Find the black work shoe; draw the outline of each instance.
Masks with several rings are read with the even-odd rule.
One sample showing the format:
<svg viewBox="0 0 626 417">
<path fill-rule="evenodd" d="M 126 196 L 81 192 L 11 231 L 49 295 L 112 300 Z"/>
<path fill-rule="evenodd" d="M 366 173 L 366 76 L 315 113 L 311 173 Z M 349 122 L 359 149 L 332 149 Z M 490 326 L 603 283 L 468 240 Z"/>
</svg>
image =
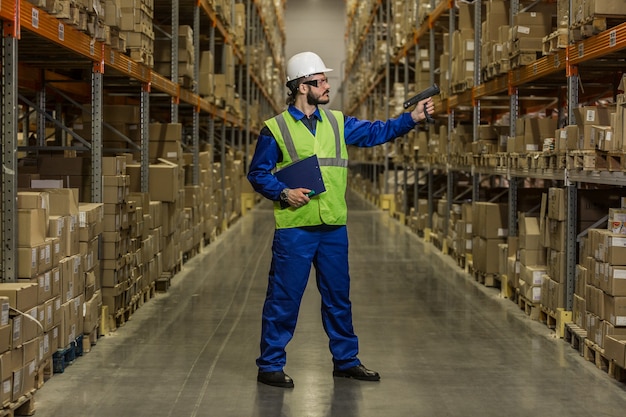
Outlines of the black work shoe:
<svg viewBox="0 0 626 417">
<path fill-rule="evenodd" d="M 336 377 L 350 378 L 359 380 L 368 381 L 380 381 L 380 376 L 378 372 L 367 369 L 364 365 L 360 365 L 344 370 L 333 370 L 333 376 Z"/>
<path fill-rule="evenodd" d="M 257 381 L 267 385 L 278 387 L 287 388 L 294 388 L 294 383 L 292 379 L 282 371 L 266 372 L 258 371 Z"/>
</svg>

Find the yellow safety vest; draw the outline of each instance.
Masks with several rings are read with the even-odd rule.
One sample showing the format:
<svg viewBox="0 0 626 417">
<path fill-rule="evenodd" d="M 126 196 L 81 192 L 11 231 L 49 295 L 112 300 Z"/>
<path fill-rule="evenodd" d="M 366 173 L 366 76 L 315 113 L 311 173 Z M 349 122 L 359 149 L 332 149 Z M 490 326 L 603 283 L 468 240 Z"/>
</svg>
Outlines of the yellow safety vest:
<svg viewBox="0 0 626 417">
<path fill-rule="evenodd" d="M 283 155 L 283 160 L 277 165 L 278 169 L 287 165 L 315 154 L 318 158 L 326 191 L 318 195 L 312 197 L 309 203 L 299 208 L 290 207 L 285 209 L 281 208 L 280 203 L 275 201 L 274 210 L 276 229 L 323 225 L 345 225 L 347 221 L 347 209 L 345 197 L 347 182 L 348 154 L 344 138 L 344 117 L 342 112 L 319 109 L 322 120 L 317 123 L 315 136 L 311 133 L 304 123 L 297 121 L 286 111 L 265 122 L 266 126 L 270 129 Z"/>
</svg>

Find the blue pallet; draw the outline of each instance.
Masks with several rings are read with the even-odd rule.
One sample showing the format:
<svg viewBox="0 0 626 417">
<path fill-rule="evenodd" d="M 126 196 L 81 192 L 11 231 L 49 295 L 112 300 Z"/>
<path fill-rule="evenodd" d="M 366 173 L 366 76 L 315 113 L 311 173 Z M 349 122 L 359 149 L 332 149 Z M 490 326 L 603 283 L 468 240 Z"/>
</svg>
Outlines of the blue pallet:
<svg viewBox="0 0 626 417">
<path fill-rule="evenodd" d="M 83 340 L 84 336 L 80 335 L 66 348 L 57 350 L 53 355 L 53 373 L 63 373 L 66 367 L 72 364 L 77 357 L 83 356 L 84 352 L 83 347 Z"/>
<path fill-rule="evenodd" d="M 83 356 L 84 353 L 83 348 L 83 335 L 79 335 L 75 340 L 73 343 L 75 346 L 75 356 L 78 357 Z"/>
<path fill-rule="evenodd" d="M 76 354 L 75 343 L 73 343 L 64 349 L 57 350 L 53 355 L 53 373 L 63 373 L 66 367 L 70 365 L 76 358 Z"/>
</svg>

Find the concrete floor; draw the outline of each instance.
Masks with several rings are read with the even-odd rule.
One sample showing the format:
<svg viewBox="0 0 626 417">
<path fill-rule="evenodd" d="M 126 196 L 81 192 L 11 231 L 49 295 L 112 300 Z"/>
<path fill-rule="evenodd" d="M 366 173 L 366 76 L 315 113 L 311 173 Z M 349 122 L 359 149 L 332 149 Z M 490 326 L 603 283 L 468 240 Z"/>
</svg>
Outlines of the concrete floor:
<svg viewBox="0 0 626 417">
<path fill-rule="evenodd" d="M 257 384 L 255 361 L 259 348 L 260 320 L 269 266 L 273 224 L 271 206 L 263 202 L 185 265 L 166 294 L 159 294 L 136 312 L 125 326 L 100 339 L 92 351 L 50 379 L 36 395 L 37 417 L 188 416 L 255 417 L 506 416 L 623 416 L 626 409 L 626 385 L 614 380 L 578 355 L 567 343 L 555 338 L 545 326 L 527 318 L 515 303 L 499 298 L 496 291 L 476 284 L 458 269 L 452 260 L 422 242 L 404 226 L 357 197 L 350 195 L 349 223 L 354 324 L 360 339 L 360 357 L 365 365 L 380 372 L 381 382 L 365 382 L 332 378 L 332 364 L 319 314 L 319 296 L 312 279 L 304 299 L 295 337 L 288 347 L 287 373 L 295 380 L 295 389 L 288 390 Z"/>
</svg>

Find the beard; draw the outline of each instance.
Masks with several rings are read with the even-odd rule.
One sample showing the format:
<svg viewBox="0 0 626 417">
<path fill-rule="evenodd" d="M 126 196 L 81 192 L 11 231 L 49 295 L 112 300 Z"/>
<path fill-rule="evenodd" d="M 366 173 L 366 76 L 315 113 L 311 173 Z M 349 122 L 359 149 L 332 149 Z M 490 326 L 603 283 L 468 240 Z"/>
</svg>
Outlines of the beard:
<svg viewBox="0 0 626 417">
<path fill-rule="evenodd" d="M 318 96 L 314 95 L 310 90 L 307 94 L 307 103 L 310 105 L 314 105 L 316 106 L 322 104 L 328 104 L 329 102 L 329 98 L 327 97 L 322 97 L 329 93 L 329 90 L 327 90 L 321 95 Z"/>
</svg>

